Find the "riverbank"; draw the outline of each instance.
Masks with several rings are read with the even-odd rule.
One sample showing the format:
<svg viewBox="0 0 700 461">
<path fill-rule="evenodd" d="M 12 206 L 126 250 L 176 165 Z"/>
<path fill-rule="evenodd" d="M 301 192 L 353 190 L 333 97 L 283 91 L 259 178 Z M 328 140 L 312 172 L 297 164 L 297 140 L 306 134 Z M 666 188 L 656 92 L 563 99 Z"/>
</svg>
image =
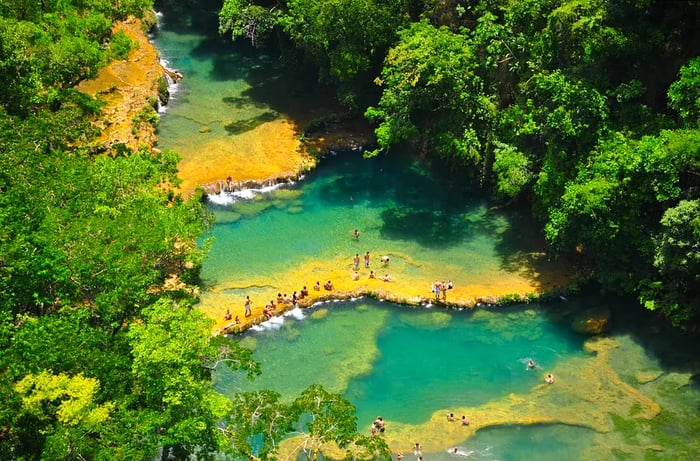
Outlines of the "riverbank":
<svg viewBox="0 0 700 461">
<path fill-rule="evenodd" d="M 115 61 L 100 70 L 94 79 L 84 80 L 77 86 L 78 90 L 104 102 L 100 118 L 94 121 L 94 125 L 100 130 L 100 135 L 89 147 L 97 151 L 103 151 L 122 145 L 134 150 L 144 147 L 149 149 L 156 144 L 156 124 L 149 122 L 148 118 L 155 120 L 160 88 L 167 84 L 165 81 L 168 70 L 161 65 L 156 49 L 149 40 L 147 33 L 148 23 L 133 17 L 113 25 L 113 32 L 122 31 L 135 44 L 125 60 Z"/>
</svg>

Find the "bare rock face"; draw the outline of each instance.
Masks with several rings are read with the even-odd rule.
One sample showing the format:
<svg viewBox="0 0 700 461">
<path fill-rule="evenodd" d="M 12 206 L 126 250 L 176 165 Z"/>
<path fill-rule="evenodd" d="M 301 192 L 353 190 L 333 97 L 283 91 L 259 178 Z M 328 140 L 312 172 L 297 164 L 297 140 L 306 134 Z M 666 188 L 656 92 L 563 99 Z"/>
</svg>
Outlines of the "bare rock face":
<svg viewBox="0 0 700 461">
<path fill-rule="evenodd" d="M 604 307 L 599 307 L 586 310 L 577 315 L 572 322 L 572 329 L 578 333 L 594 335 L 603 333 L 610 327 L 611 313 L 610 308 Z"/>
</svg>

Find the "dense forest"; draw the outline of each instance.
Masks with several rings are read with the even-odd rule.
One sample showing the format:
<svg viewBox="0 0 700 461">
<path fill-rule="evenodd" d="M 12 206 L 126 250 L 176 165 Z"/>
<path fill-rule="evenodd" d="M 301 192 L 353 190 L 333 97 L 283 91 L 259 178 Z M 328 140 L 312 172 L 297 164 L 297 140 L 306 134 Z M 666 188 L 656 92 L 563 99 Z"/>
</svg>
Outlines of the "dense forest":
<svg viewBox="0 0 700 461">
<path fill-rule="evenodd" d="M 239 457 L 269 459 L 278 441 L 293 430 L 305 434 L 312 459 L 321 444 L 331 441 L 354 448 L 358 459 L 387 458 L 387 448 L 382 439 L 358 435 L 351 403 L 314 385 L 289 404 L 270 391 L 240 395 L 231 402 L 211 388 L 212 371 L 223 362 L 253 377 L 260 370 L 248 351 L 225 339 L 210 337 L 211 325 L 196 309 L 198 274 L 207 248 L 195 245 L 212 220 L 198 198 L 183 199 L 176 191 L 177 154 L 124 148 L 97 150 L 91 142 L 100 104 L 74 88 L 106 63 L 124 57 L 133 45 L 125 35 L 113 32 L 112 25 L 132 14 L 140 17 L 152 7 L 152 0 L 74 0 L 50 1 L 0 0 L 0 294 L 0 459 L 185 459 L 190 453 L 207 460 L 224 453 Z M 375 125 L 378 151 L 403 141 L 467 169 L 506 204 L 530 203 L 556 253 L 575 255 L 587 268 L 584 275 L 607 289 L 625 291 L 681 326 L 697 320 L 700 303 L 700 149 L 700 5 L 691 1 L 516 0 L 468 1 L 434 0 L 292 0 L 276 2 L 225 1 L 220 14 L 221 30 L 256 46 L 271 46 L 318 70 L 319 81 L 334 85 L 347 110 L 365 114 Z"/>
<path fill-rule="evenodd" d="M 266 1 L 226 0 L 220 13 L 220 30 L 258 46 L 275 46 L 318 69 L 319 80 L 336 86 L 340 100 L 351 110 L 360 111 L 374 124 L 378 146 L 373 153 L 407 141 L 421 152 L 472 169 L 475 178 L 507 204 L 517 201 L 530 205 L 555 254 L 572 256 L 581 266 L 581 281 L 597 283 L 603 290 L 633 295 L 648 309 L 660 311 L 677 326 L 697 322 L 700 311 L 700 51 L 700 4 L 694 1 L 606 0 L 310 0 Z"/>
</svg>

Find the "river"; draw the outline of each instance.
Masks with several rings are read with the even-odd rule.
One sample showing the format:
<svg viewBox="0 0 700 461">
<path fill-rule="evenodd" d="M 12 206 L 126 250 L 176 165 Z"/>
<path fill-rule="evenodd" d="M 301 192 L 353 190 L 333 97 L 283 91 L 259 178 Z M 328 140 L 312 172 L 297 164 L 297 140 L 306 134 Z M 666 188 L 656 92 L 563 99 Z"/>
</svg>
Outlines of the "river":
<svg viewBox="0 0 700 461">
<path fill-rule="evenodd" d="M 388 421 L 387 440 L 395 452 L 406 452 L 406 461 L 412 461 L 411 444 L 421 441 L 426 460 L 454 458 L 447 450 L 456 446 L 471 459 L 497 460 L 562 459 L 693 459 L 698 450 L 700 429 L 697 345 L 630 302 L 603 296 L 555 297 L 556 302 L 495 308 L 486 305 L 492 297 L 554 289 L 566 281 L 566 268 L 550 258 L 526 211 L 494 211 L 491 203 L 468 176 L 418 157 L 404 148 L 366 161 L 358 150 L 327 155 L 318 168 L 293 185 L 209 197 L 216 220 L 210 252 L 202 270 L 205 287 L 200 308 L 221 325 L 226 308 L 243 318 L 243 297 L 254 298 L 255 317 L 276 293 L 291 293 L 319 281 L 333 280 L 335 292 L 311 292 L 312 305 L 234 338 L 252 349 L 263 366 L 263 376 L 251 385 L 225 369 L 218 372 L 214 386 L 226 395 L 253 388 L 273 388 L 289 398 L 314 381 L 346 396 L 356 405 L 360 428 L 366 428 L 378 413 Z M 292 159 L 282 169 L 296 169 L 300 119 L 311 115 L 320 96 L 312 82 L 289 79 L 276 57 L 231 44 L 216 35 L 216 2 L 202 0 L 185 6 L 164 1 L 160 29 L 154 41 L 163 59 L 185 75 L 159 123 L 159 144 L 182 154 L 181 173 L 186 188 L 239 175 L 263 180 L 281 166 L 264 160 L 268 152 Z M 611 327 L 605 335 L 588 336 L 575 333 L 570 326 L 580 311 L 601 306 L 611 310 Z M 448 279 L 456 283 L 447 300 L 452 306 L 431 302 L 431 281 Z M 361 261 L 358 281 L 352 280 L 354 256 L 370 251 L 370 268 Z M 448 411 L 469 415 L 472 422 L 468 428 L 445 420 Z M 361 294 L 412 302 L 416 307 L 376 301 Z M 357 298 L 351 301 L 331 302 L 335 294 Z M 545 373 L 553 373 L 556 383 L 548 385 L 543 380 Z M 389 266 L 379 263 L 380 255 L 391 256 Z M 534 371 L 525 366 L 530 358 L 538 364 Z M 476 310 L 458 307 L 480 302 Z M 373 269 L 381 278 L 368 278 Z M 391 282 L 380 280 L 389 273 Z"/>
</svg>

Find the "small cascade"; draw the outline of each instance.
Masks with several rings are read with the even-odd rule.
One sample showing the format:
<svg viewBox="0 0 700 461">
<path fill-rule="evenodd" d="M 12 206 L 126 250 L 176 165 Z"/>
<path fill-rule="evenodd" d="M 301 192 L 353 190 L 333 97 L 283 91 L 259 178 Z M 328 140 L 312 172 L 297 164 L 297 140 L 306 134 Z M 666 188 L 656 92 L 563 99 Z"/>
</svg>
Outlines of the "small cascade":
<svg viewBox="0 0 700 461">
<path fill-rule="evenodd" d="M 178 87 L 178 81 L 185 77 L 179 71 L 170 69 L 168 59 L 160 55 L 159 56 L 159 61 L 163 71 L 163 83 L 159 86 L 158 109 L 158 113 L 162 114 L 166 112 L 170 101 L 174 99 L 174 95 L 177 93 Z M 161 23 L 163 16 L 162 12 L 155 12 L 156 23 L 153 29 L 156 32 L 161 29 Z M 149 40 L 153 43 L 155 35 L 152 31 L 149 35 Z"/>
<path fill-rule="evenodd" d="M 301 177 L 296 180 L 289 178 L 278 178 L 273 180 L 261 181 L 255 181 L 251 180 L 243 181 L 221 180 L 214 184 L 209 186 L 211 192 L 205 195 L 207 202 L 217 205 L 229 205 L 240 200 L 249 200 L 260 194 L 265 194 L 282 188 L 294 186 Z"/>
</svg>

